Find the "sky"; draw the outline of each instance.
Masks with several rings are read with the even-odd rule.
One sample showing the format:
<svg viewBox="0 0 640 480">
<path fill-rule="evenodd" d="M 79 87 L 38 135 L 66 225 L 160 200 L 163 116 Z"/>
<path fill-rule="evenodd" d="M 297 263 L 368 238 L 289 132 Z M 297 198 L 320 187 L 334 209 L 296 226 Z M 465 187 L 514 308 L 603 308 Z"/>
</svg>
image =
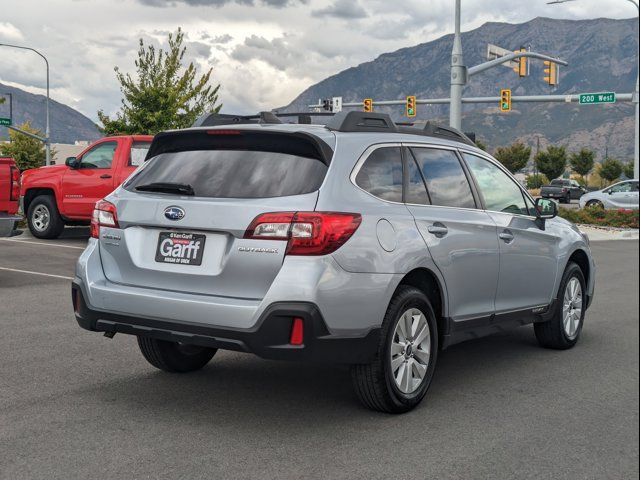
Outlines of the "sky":
<svg viewBox="0 0 640 480">
<path fill-rule="evenodd" d="M 202 73 L 213 67 L 213 81 L 221 84 L 220 97 L 224 112 L 246 114 L 286 105 L 305 89 L 330 75 L 375 58 L 381 54 L 432 40 L 453 31 L 454 0 L 87 0 L 0 0 L 0 42 L 35 47 L 49 59 L 52 98 L 73 107 L 95 121 L 99 108 L 111 115 L 119 109 L 121 96 L 113 67 L 132 74 L 139 40 L 159 46 L 166 45 L 167 35 L 181 27 L 186 33 L 187 61 L 193 61 Z M 598 18 L 628 18 L 637 15 L 635 7 L 626 0 L 578 0 L 559 5 L 547 5 L 545 0 L 462 0 L 462 30 L 471 30 L 488 21 L 522 23 L 538 16 L 573 19 Z M 33 53 L 0 46 L 0 82 L 35 93 L 44 93 L 45 79 L 44 61 Z"/>
</svg>

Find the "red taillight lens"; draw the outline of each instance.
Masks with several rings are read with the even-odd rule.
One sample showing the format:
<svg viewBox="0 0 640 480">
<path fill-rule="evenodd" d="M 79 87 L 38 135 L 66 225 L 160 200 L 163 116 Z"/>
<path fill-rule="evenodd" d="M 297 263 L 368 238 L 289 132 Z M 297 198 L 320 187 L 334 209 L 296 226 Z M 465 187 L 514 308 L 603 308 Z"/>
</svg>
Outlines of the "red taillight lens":
<svg viewBox="0 0 640 480">
<path fill-rule="evenodd" d="M 115 205 L 105 200 L 100 200 L 95 204 L 90 227 L 90 235 L 94 238 L 99 238 L 100 226 L 119 228 L 117 217 L 117 211 Z"/>
<path fill-rule="evenodd" d="M 331 212 L 275 212 L 260 215 L 253 220 L 246 232 L 244 238 L 255 239 L 288 240 L 286 253 L 290 255 L 324 255 L 334 252 L 348 240 L 358 228 L 361 222 L 361 215 L 353 213 Z"/>
<path fill-rule="evenodd" d="M 20 192 L 20 170 L 14 166 L 10 166 L 10 200 L 15 201 L 19 200 Z"/>
</svg>

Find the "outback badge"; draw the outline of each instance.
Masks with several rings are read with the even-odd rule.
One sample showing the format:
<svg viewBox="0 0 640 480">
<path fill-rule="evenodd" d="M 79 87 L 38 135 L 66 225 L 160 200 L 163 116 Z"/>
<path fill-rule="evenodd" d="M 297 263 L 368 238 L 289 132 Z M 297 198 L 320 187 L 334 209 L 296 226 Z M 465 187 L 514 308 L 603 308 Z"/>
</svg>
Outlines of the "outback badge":
<svg viewBox="0 0 640 480">
<path fill-rule="evenodd" d="M 164 214 L 167 219 L 177 221 L 177 220 L 181 220 L 185 215 L 185 211 L 181 207 L 175 206 L 169 206 L 164 210 Z"/>
</svg>

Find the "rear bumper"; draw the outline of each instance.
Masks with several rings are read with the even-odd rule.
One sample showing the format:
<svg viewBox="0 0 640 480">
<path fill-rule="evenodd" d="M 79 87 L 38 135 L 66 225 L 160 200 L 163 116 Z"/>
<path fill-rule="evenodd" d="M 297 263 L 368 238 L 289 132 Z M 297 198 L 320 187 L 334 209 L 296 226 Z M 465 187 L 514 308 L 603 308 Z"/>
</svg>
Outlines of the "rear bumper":
<svg viewBox="0 0 640 480">
<path fill-rule="evenodd" d="M 77 322 L 82 328 L 92 331 L 130 334 L 221 349 L 253 353 L 263 358 L 281 360 L 315 361 L 319 362 L 349 364 L 368 363 L 373 360 L 378 345 L 379 329 L 372 329 L 364 335 L 354 336 L 331 335 L 317 306 L 312 303 L 302 302 L 276 302 L 267 307 L 253 327 L 249 329 L 224 328 L 195 323 L 152 318 L 139 318 L 91 309 L 87 304 L 83 285 L 75 280 L 72 285 L 72 298 Z M 294 317 L 302 318 L 304 323 L 303 345 L 293 345 L 289 344 L 291 330 Z"/>
<path fill-rule="evenodd" d="M 15 222 L 22 220 L 21 216 L 13 214 L 9 214 L 5 212 L 0 212 L 0 237 L 4 237 L 11 236 L 16 234 L 14 228 Z"/>
</svg>

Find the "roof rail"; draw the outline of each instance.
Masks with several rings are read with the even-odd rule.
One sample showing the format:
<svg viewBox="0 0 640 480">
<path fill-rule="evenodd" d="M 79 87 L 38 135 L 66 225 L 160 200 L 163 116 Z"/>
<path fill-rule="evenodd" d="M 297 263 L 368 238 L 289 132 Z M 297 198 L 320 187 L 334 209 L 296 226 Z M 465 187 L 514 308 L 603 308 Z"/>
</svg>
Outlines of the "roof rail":
<svg viewBox="0 0 640 480">
<path fill-rule="evenodd" d="M 452 127 L 440 125 L 430 121 L 427 121 L 422 129 L 418 129 L 414 127 L 405 127 L 398 129 L 402 133 L 419 134 L 427 136 L 442 138 L 465 143 L 474 146 L 476 145 L 469 137 L 462 132 Z"/>
<path fill-rule="evenodd" d="M 230 125 L 237 124 L 278 124 L 282 123 L 273 112 L 264 111 L 256 115 L 239 115 L 229 114 L 211 113 L 205 114 L 198 118 L 194 124 L 193 127 Z"/>
<path fill-rule="evenodd" d="M 391 119 L 389 115 L 384 113 L 365 112 L 353 111 L 343 111 L 334 115 L 333 118 L 325 125 L 328 129 L 341 132 L 375 132 L 394 133 L 398 131 L 395 124 Z"/>
</svg>

